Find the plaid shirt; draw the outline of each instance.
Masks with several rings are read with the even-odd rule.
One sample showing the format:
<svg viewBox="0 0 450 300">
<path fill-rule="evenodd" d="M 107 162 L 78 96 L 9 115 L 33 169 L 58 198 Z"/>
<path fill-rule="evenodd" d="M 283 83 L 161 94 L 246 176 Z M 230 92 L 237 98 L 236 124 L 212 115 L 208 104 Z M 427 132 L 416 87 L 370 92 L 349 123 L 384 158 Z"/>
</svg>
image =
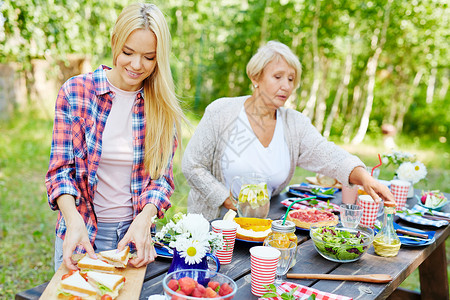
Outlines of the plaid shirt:
<svg viewBox="0 0 450 300">
<path fill-rule="evenodd" d="M 84 220 L 92 245 L 97 233 L 97 224 L 93 204 L 93 200 L 98 181 L 97 172 L 102 150 L 102 135 L 112 104 L 114 93 L 110 91 L 105 70 L 110 68 L 101 66 L 93 72 L 71 78 L 60 89 L 56 103 L 51 153 L 48 171 L 46 175 L 46 184 L 49 204 L 52 210 L 58 210 L 56 199 L 63 194 L 69 194 L 75 197 L 75 202 L 78 211 Z M 137 95 L 133 108 L 132 122 L 133 142 L 133 158 L 131 178 L 131 198 L 133 209 L 133 219 L 140 213 L 146 204 L 151 203 L 157 207 L 159 219 L 163 217 L 164 213 L 171 205 L 169 199 L 174 189 L 172 162 L 177 143 L 175 139 L 172 155 L 166 172 L 158 180 L 153 180 L 145 170 L 143 163 L 144 157 L 145 124 L 143 91 Z M 59 211 L 56 227 L 56 235 L 64 240 L 66 226 L 61 211 Z M 76 253 L 84 252 L 82 247 L 77 246 Z"/>
</svg>

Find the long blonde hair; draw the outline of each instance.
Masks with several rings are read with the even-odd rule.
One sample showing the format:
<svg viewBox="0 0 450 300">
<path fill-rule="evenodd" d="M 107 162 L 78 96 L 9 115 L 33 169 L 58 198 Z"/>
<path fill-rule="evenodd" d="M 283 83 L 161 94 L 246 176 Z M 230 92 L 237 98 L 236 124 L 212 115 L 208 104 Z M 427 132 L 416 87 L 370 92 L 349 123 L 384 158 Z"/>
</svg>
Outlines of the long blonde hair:
<svg viewBox="0 0 450 300">
<path fill-rule="evenodd" d="M 156 66 L 154 72 L 147 78 L 143 82 L 144 89 L 145 117 L 146 122 L 144 163 L 146 171 L 150 174 L 152 178 L 159 178 L 164 172 L 172 155 L 172 150 L 175 140 L 180 140 L 179 137 L 181 132 L 180 121 L 185 119 L 177 97 L 175 91 L 169 60 L 171 49 L 171 37 L 168 26 L 162 12 L 153 4 L 136 3 L 129 6 L 123 9 L 117 20 L 113 30 L 111 41 L 113 56 L 113 64 L 116 65 L 117 58 L 123 50 L 123 47 L 129 35 L 136 29 L 149 29 L 155 34 L 157 42 L 156 55 Z"/>
</svg>

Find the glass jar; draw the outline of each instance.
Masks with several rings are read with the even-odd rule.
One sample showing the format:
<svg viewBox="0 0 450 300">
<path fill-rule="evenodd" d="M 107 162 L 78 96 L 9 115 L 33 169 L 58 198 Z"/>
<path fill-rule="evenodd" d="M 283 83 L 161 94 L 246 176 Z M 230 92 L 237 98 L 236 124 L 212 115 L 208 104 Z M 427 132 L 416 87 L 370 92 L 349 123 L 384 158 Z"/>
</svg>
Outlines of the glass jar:
<svg viewBox="0 0 450 300">
<path fill-rule="evenodd" d="M 287 246 L 289 241 L 290 241 L 294 242 L 297 246 L 298 242 L 298 239 L 295 233 L 296 227 L 294 222 L 286 220 L 283 226 L 283 220 L 273 220 L 272 223 L 271 228 L 271 232 L 268 236 L 268 238 L 272 236 L 278 240 L 280 240 L 280 244 L 282 244 L 284 240 L 285 241 L 286 241 Z M 296 254 L 293 259 L 290 267 L 294 266 L 296 262 L 297 251 L 296 250 Z"/>
<path fill-rule="evenodd" d="M 381 256 L 388 257 L 392 257 L 397 255 L 399 251 L 401 244 L 400 240 L 397 235 L 393 225 L 393 218 L 395 211 L 395 207 L 384 207 L 384 217 L 383 226 L 380 230 L 375 237 L 373 242 L 375 253 Z"/>
</svg>

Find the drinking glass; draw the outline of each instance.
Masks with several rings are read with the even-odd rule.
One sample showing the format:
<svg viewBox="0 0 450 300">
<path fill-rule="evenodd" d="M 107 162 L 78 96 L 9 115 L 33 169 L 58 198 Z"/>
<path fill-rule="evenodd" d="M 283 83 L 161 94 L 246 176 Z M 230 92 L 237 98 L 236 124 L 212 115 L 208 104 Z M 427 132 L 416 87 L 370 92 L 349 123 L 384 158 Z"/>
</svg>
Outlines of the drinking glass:
<svg viewBox="0 0 450 300">
<path fill-rule="evenodd" d="M 281 238 L 282 239 L 272 236 L 270 236 L 264 240 L 264 246 L 272 247 L 278 249 L 281 253 L 277 266 L 275 279 L 274 283 L 277 287 L 283 283 L 284 276 L 288 271 L 291 265 L 291 261 L 295 258 L 297 248 L 297 244 L 291 241 Z"/>
<path fill-rule="evenodd" d="M 340 205 L 340 211 L 341 223 L 342 223 L 344 227 L 352 228 L 356 228 L 360 222 L 361 219 L 363 214 L 363 210 L 361 206 L 352 204 L 344 204 Z"/>
</svg>

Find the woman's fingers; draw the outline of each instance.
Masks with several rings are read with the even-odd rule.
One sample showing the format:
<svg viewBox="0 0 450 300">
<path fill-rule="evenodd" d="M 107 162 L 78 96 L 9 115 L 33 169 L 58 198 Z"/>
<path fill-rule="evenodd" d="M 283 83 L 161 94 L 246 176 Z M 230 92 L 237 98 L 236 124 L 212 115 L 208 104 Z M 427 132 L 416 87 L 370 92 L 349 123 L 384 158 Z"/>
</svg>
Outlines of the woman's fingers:
<svg viewBox="0 0 450 300">
<path fill-rule="evenodd" d="M 156 252 L 154 248 L 154 243 L 150 236 L 150 234 L 144 243 L 135 243 L 137 251 L 137 257 L 129 261 L 134 266 L 138 268 L 146 265 L 154 261 L 156 257 Z"/>
</svg>

